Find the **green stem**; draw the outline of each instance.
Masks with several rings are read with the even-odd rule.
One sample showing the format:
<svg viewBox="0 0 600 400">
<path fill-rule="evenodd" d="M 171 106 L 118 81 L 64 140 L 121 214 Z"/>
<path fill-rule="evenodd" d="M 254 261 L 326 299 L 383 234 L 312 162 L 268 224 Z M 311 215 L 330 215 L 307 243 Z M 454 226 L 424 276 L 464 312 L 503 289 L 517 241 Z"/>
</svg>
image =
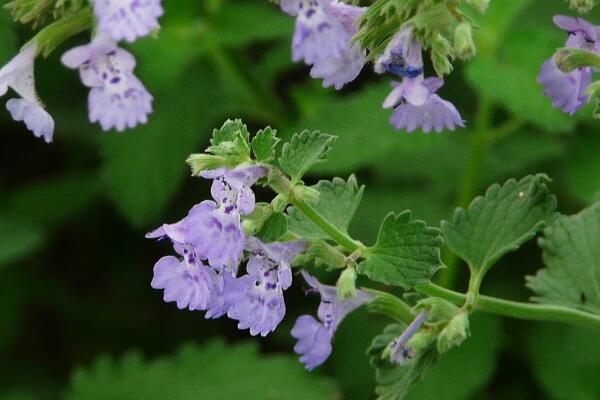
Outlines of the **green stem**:
<svg viewBox="0 0 600 400">
<path fill-rule="evenodd" d="M 397 297 L 389 293 L 373 289 L 364 289 L 376 296 L 367 306 L 369 312 L 378 313 L 388 316 L 406 324 L 410 324 L 413 320 L 415 316 L 410 306 Z"/>
<path fill-rule="evenodd" d="M 477 304 L 476 310 L 518 319 L 567 323 L 584 327 L 600 330 L 600 316 L 571 308 L 559 306 L 527 303 L 505 300 L 487 296 L 480 295 Z M 421 292 L 428 295 L 442 298 L 458 305 L 464 304 L 467 299 L 466 295 L 443 288 L 434 284 L 425 284 L 417 287 L 416 289 Z"/>
<path fill-rule="evenodd" d="M 347 250 L 353 252 L 359 250 L 361 251 L 365 249 L 365 246 L 359 242 L 353 239 L 345 233 L 341 231 L 331 224 L 322 216 L 309 204 L 301 200 L 293 199 L 292 204 L 299 210 L 332 239 Z"/>
</svg>

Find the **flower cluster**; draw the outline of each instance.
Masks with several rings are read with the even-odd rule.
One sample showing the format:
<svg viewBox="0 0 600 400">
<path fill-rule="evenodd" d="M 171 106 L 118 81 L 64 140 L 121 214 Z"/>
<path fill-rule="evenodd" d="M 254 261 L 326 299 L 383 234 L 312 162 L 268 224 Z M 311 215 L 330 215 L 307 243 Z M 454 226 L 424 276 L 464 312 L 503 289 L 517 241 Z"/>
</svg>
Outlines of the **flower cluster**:
<svg viewBox="0 0 600 400">
<path fill-rule="evenodd" d="M 567 73 L 560 70 L 553 56 L 543 64 L 537 81 L 544 86 L 544 94 L 552 99 L 553 106 L 560 109 L 566 113 L 572 115 L 589 102 L 590 98 L 587 92 L 588 87 L 592 84 L 593 69 L 589 67 L 583 67 Z M 558 27 L 566 31 L 569 35 L 565 45 L 566 48 L 585 49 L 600 55 L 600 28 L 582 19 L 565 16 L 556 16 L 553 21 Z"/>
<path fill-rule="evenodd" d="M 145 36 L 159 27 L 158 19 L 163 15 L 162 0 L 93 0 L 94 13 L 98 23 L 98 27 L 100 31 L 107 34 L 116 41 L 125 40 L 131 43 L 138 38 Z"/>
<path fill-rule="evenodd" d="M 322 78 L 324 87 L 334 86 L 338 90 L 358 76 L 366 62 L 366 51 L 362 49 L 359 43 L 353 43 L 352 38 L 357 32 L 357 19 L 365 12 L 365 8 L 347 5 L 334 0 L 282 0 L 280 4 L 284 12 L 296 17 L 296 26 L 292 44 L 292 57 L 294 61 L 303 61 L 312 66 L 311 73 L 312 78 Z M 418 128 L 427 133 L 433 130 L 440 132 L 446 129 L 454 130 L 456 126 L 464 127 L 464 122 L 456 109 L 451 103 L 440 98 L 435 92 L 443 85 L 443 80 L 436 78 L 424 79 L 424 74 L 421 45 L 413 34 L 413 28 L 409 26 L 402 29 L 392 38 L 383 55 L 379 57 L 375 64 L 375 71 L 379 73 L 389 72 L 403 78 L 403 83 L 395 85 L 394 89 L 384 104 L 384 108 L 395 108 L 390 121 L 395 128 L 411 132 Z"/>
<path fill-rule="evenodd" d="M 238 322 L 238 329 L 248 329 L 251 335 L 265 336 L 276 329 L 285 316 L 286 311 L 284 293 L 292 284 L 292 260 L 306 249 L 306 242 L 299 240 L 266 243 L 253 236 L 247 236 L 242 228 L 241 219 L 255 210 L 255 197 L 251 186 L 268 173 L 263 166 L 249 165 L 232 169 L 222 168 L 201 172 L 200 176 L 212 180 L 211 194 L 214 200 L 204 201 L 193 207 L 185 218 L 175 224 L 165 224 L 147 235 L 148 239 L 170 239 L 177 256 L 164 256 L 155 265 L 151 287 L 164 290 L 164 301 L 177 303 L 177 308 L 206 311 L 205 318 L 218 318 L 225 315 Z M 324 362 L 331 352 L 331 343 L 335 330 L 346 315 L 373 297 L 360 289 L 354 297 L 343 300 L 338 298 L 337 288 L 320 284 L 315 278 L 303 271 L 303 276 L 312 289 L 321 295 L 321 304 L 318 309 L 319 322 L 309 315 L 299 317 L 291 333 L 299 340 L 295 348 L 308 369 L 312 369 Z M 245 273 L 240 273 L 240 263 L 246 259 Z"/>
</svg>

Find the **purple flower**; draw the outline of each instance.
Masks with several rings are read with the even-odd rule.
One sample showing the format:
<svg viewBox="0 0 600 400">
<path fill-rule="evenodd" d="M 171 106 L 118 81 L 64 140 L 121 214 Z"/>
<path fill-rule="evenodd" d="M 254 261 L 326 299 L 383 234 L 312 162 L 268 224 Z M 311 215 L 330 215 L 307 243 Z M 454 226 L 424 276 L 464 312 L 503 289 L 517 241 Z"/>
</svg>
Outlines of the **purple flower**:
<svg viewBox="0 0 600 400">
<path fill-rule="evenodd" d="M 553 57 L 544 62 L 537 80 L 544 88 L 543 93 L 552 99 L 553 106 L 560 109 L 571 116 L 590 100 L 586 90 L 592 82 L 592 68 L 580 68 L 566 74 L 560 70 Z M 600 28 L 593 25 L 583 19 L 564 16 L 555 16 L 554 21 L 557 26 L 568 32 L 569 35 L 565 47 L 586 49 L 600 54 Z"/>
<path fill-rule="evenodd" d="M 309 64 L 335 57 L 341 57 L 347 48 L 350 36 L 340 21 L 329 11 L 329 6 L 332 0 L 281 0 L 280 5 L 284 12 L 296 17 L 296 26 L 292 44 L 292 57 L 294 61 L 304 60 L 305 63 Z"/>
<path fill-rule="evenodd" d="M 234 293 L 231 297 L 231 306 L 228 312 L 229 317 L 239 321 L 238 329 L 250 329 L 251 336 L 258 335 L 265 336 L 270 332 L 274 331 L 285 315 L 285 306 L 283 292 L 291 286 L 292 277 L 290 264 L 294 257 L 305 249 L 305 244 L 301 241 L 296 241 L 266 244 L 255 238 L 249 238 L 246 243 L 246 250 L 251 252 L 247 266 L 247 274 L 237 279 Z"/>
<path fill-rule="evenodd" d="M 213 179 L 213 183 L 211 189 L 212 196 L 219 205 L 224 208 L 225 212 L 229 213 L 236 209 L 242 215 L 250 214 L 254 209 L 255 205 L 255 197 L 251 187 L 257 180 L 265 176 L 267 172 L 265 168 L 260 166 L 251 165 L 249 166 L 242 166 L 232 170 L 224 168 L 201 172 L 201 176 L 208 179 Z"/>
<path fill-rule="evenodd" d="M 62 61 L 65 66 L 74 69 L 79 69 L 83 84 L 91 88 L 88 99 L 89 117 L 92 122 L 99 122 L 104 131 L 114 128 L 120 131 L 148 122 L 148 114 L 152 112 L 152 103 L 153 99 L 144 86 L 133 73 L 136 63 L 134 57 L 128 52 L 118 47 L 114 40 L 105 34 L 98 34 L 90 44 L 73 48 L 63 55 Z"/>
<path fill-rule="evenodd" d="M 428 309 L 420 313 L 412 322 L 402 334 L 401 336 L 394 339 L 390 345 L 391 349 L 391 353 L 390 357 L 392 362 L 403 366 L 407 364 L 409 360 L 415 357 L 415 351 L 407 344 L 410 340 L 419 330 L 427 318 L 428 314 Z"/>
<path fill-rule="evenodd" d="M 384 108 L 395 108 L 390 120 L 391 124 L 398 129 L 406 129 L 409 133 L 419 128 L 428 134 L 432 129 L 439 133 L 445 129 L 454 130 L 456 126 L 464 127 L 464 122 L 455 106 L 451 103 L 441 98 L 435 93 L 443 84 L 443 80 L 439 78 L 433 78 L 423 79 L 422 75 L 416 78 L 404 78 L 402 83 L 393 82 L 394 88 L 383 104 Z"/>
<path fill-rule="evenodd" d="M 321 297 L 321 302 L 318 309 L 319 322 L 311 316 L 305 315 L 299 317 L 290 334 L 299 340 L 294 348 L 295 352 L 302 355 L 300 360 L 309 371 L 322 364 L 329 356 L 332 350 L 331 341 L 337 328 L 346 315 L 372 299 L 372 295 L 359 289 L 356 297 L 345 300 L 339 300 L 336 287 L 321 284 L 313 277 L 305 272 L 302 273 L 306 281 L 314 290 L 318 291 Z"/>
<path fill-rule="evenodd" d="M 167 237 L 175 242 L 194 246 L 195 252 L 201 259 L 208 260 L 210 266 L 219 271 L 226 270 L 233 274 L 237 273 L 237 268 L 242 256 L 244 244 L 244 235 L 240 221 L 240 215 L 236 212 L 227 213 L 214 202 L 206 200 L 193 207 L 185 218 L 174 224 L 166 224 L 146 236 L 150 238 L 158 238 Z"/>
<path fill-rule="evenodd" d="M 421 44 L 413 37 L 413 28 L 409 26 L 402 29 L 393 37 L 382 55 L 375 61 L 375 71 L 378 73 L 390 72 L 402 77 L 415 78 L 424 73 Z"/>
<path fill-rule="evenodd" d="M 100 31 L 110 35 L 115 41 L 125 40 L 131 43 L 138 38 L 148 35 L 151 31 L 159 28 L 158 19 L 164 13 L 161 0 L 93 0 L 94 10 Z"/>
<path fill-rule="evenodd" d="M 175 244 L 175 249 L 182 258 L 181 260 L 173 256 L 167 256 L 160 259 L 154 266 L 154 276 L 150 285 L 156 289 L 164 289 L 164 302 L 176 302 L 179 309 L 187 308 L 191 311 L 198 310 L 205 310 L 209 307 L 214 284 L 215 274 L 214 270 L 204 265 L 196 255 L 192 246 Z"/>
<path fill-rule="evenodd" d="M 15 121 L 23 121 L 31 132 L 37 137 L 42 138 L 48 143 L 52 141 L 54 129 L 54 122 L 52 118 L 44 109 L 38 98 L 35 90 L 34 75 L 34 62 L 36 54 L 36 45 L 31 45 L 26 47 L 10 61 L 6 65 L 0 69 L 0 97 L 6 94 L 9 88 L 13 89 L 21 98 L 8 100 L 6 106 L 12 117 Z"/>
</svg>

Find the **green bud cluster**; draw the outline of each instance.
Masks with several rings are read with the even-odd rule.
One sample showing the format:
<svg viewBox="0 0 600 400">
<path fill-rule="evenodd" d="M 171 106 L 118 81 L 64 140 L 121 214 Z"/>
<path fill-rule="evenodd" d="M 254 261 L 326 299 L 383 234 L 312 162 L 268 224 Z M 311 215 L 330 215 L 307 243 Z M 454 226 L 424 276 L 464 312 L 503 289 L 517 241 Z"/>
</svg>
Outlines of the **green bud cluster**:
<svg viewBox="0 0 600 400">
<path fill-rule="evenodd" d="M 440 333 L 437 339 L 437 349 L 440 354 L 444 354 L 451 349 L 460 345 L 470 336 L 469 319 L 468 313 L 464 311 L 461 311 L 455 315 Z"/>
<path fill-rule="evenodd" d="M 570 8 L 575 10 L 580 13 L 587 13 L 592 10 L 595 4 L 595 0 L 568 0 L 568 1 Z"/>
</svg>

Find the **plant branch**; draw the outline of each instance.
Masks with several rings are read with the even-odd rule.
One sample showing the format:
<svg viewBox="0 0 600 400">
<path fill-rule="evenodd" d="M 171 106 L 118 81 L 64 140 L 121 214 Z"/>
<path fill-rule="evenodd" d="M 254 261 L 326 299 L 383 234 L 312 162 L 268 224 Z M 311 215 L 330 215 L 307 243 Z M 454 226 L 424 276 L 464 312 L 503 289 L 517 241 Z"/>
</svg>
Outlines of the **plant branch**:
<svg viewBox="0 0 600 400">
<path fill-rule="evenodd" d="M 518 319 L 567 323 L 584 327 L 600 330 L 600 316 L 592 314 L 572 308 L 560 306 L 528 303 L 505 300 L 493 297 L 480 295 L 478 300 L 476 310 Z M 434 284 L 424 284 L 415 288 L 420 292 L 432 296 L 439 297 L 458 305 L 463 305 L 467 298 L 464 294 L 449 290 Z"/>
</svg>

